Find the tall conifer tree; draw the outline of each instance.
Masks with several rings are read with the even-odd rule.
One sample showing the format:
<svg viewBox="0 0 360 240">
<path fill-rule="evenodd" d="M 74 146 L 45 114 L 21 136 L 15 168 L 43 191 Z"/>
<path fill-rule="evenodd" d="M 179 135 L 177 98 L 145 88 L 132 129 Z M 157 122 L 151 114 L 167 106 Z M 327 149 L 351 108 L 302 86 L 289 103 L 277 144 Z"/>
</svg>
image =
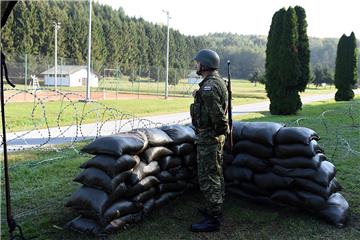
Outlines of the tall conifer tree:
<svg viewBox="0 0 360 240">
<path fill-rule="evenodd" d="M 335 101 L 348 101 L 354 98 L 354 93 L 352 89 L 356 83 L 358 75 L 357 66 L 358 68 L 358 56 L 356 44 L 356 38 L 354 33 L 352 32 L 348 38 L 344 33 L 341 37 L 338 43 L 337 50 L 336 62 L 335 73 L 335 85 L 338 90 L 335 95 Z"/>
</svg>

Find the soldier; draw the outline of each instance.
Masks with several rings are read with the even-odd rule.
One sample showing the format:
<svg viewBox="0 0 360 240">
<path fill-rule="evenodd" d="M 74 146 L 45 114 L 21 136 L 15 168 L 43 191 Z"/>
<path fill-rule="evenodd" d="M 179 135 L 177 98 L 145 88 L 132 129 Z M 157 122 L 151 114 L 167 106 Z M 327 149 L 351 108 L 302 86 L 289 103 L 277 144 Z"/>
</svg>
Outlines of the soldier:
<svg viewBox="0 0 360 240">
<path fill-rule="evenodd" d="M 224 181 L 222 169 L 223 155 L 222 157 L 225 135 L 228 130 L 228 123 L 226 118 L 227 100 L 228 96 L 225 82 L 219 75 L 217 70 L 219 67 L 220 59 L 217 53 L 208 49 L 203 49 L 197 53 L 194 59 L 197 63 L 197 74 L 204 78 L 199 85 L 199 90 L 193 92 L 194 102 L 190 107 L 192 122 L 196 130 L 197 160 L 199 186 L 206 200 L 206 206 L 197 210 L 204 215 L 204 219 L 196 223 L 192 224 L 190 230 L 194 232 L 208 232 L 220 230 L 220 220 L 222 216 L 222 206 L 224 198 Z"/>
</svg>

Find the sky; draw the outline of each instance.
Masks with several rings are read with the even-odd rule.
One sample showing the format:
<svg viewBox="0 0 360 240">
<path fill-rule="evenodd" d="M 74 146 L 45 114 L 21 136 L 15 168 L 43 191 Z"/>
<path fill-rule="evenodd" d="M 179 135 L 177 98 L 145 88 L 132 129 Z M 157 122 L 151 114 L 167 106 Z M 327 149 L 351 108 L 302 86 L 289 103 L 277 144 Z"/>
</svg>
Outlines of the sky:
<svg viewBox="0 0 360 240">
<path fill-rule="evenodd" d="M 141 17 L 150 22 L 166 25 L 167 15 L 161 10 L 167 10 L 170 14 L 170 27 L 177 30 L 186 35 L 202 35 L 217 32 L 228 32 L 247 35 L 251 34 L 258 35 L 267 35 L 269 30 L 273 14 L 280 8 L 299 5 L 305 9 L 307 15 L 308 29 L 308 35 L 312 37 L 328 37 L 339 38 L 343 34 L 349 35 L 353 30 L 356 36 L 360 36 L 360 8 L 357 0 L 247 0 L 115 0 L 94 0 L 98 3 L 110 5 L 117 10 L 121 6 L 128 16 Z"/>
</svg>

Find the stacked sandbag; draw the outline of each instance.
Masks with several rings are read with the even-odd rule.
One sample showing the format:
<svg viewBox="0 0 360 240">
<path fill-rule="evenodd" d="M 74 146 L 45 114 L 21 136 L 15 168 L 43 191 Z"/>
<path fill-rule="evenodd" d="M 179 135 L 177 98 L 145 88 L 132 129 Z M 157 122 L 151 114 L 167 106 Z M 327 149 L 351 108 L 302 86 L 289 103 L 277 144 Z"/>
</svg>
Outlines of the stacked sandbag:
<svg viewBox="0 0 360 240">
<path fill-rule="evenodd" d="M 318 144 L 319 137 L 317 133 L 310 129 L 302 127 L 293 127 L 291 128 L 281 128 L 275 139 L 276 143 L 275 153 L 275 157 L 270 159 L 273 165 L 273 172 L 284 177 L 289 177 L 293 179 L 293 187 L 291 191 L 273 194 L 271 199 L 278 199 L 286 202 L 286 198 L 291 195 L 291 204 L 300 207 L 300 206 L 316 213 L 330 222 L 338 226 L 342 226 L 348 217 L 349 213 L 349 205 L 339 192 L 342 188 L 335 178 L 336 172 L 336 168 L 327 158 Z"/>
<path fill-rule="evenodd" d="M 348 204 L 339 192 L 341 188 L 335 177 L 336 171 L 335 166 L 329 162 L 318 144 L 319 137 L 313 130 L 302 127 L 284 127 L 278 124 L 270 123 L 247 123 L 237 122 L 234 126 L 234 131 L 241 131 L 234 133 L 234 159 L 225 169 L 224 173 L 229 191 L 253 201 L 264 203 L 288 205 L 313 212 L 334 224 L 340 226 L 344 224 L 348 215 Z"/>
<path fill-rule="evenodd" d="M 269 187 L 261 186 L 254 181 L 261 176 L 268 178 L 274 177 L 271 171 L 271 164 L 269 160 L 273 155 L 273 151 L 275 144 L 275 134 L 284 126 L 280 124 L 268 122 L 234 122 L 233 127 L 233 139 L 234 143 L 233 152 L 233 161 L 224 168 L 224 175 L 228 190 L 251 200 L 263 202 L 270 197 L 271 193 Z M 281 185 L 287 184 L 285 182 L 279 181 L 275 181 L 268 184 Z M 225 161 L 225 154 L 224 156 L 224 163 Z"/>
<path fill-rule="evenodd" d="M 98 235 L 103 233 L 105 229 L 115 225 L 119 226 L 118 219 L 128 218 L 132 221 L 139 220 L 143 206 L 142 202 L 137 202 L 125 197 L 132 188 L 124 182 L 134 174 L 133 169 L 142 167 L 141 179 L 148 175 L 155 173 L 160 170 L 158 166 L 150 165 L 143 166 L 138 155 L 144 151 L 148 146 L 149 142 L 145 134 L 139 131 L 134 131 L 129 133 L 97 138 L 97 139 L 82 149 L 82 151 L 95 155 L 94 157 L 84 163 L 80 167 L 84 170 L 73 180 L 83 185 L 73 193 L 66 205 L 76 211 L 80 216 L 69 222 L 66 227 L 83 232 L 90 232 Z M 157 184 L 154 179 L 150 183 L 143 181 L 145 186 Z M 130 224 L 130 221 L 125 222 Z"/>
<path fill-rule="evenodd" d="M 73 180 L 83 185 L 73 193 L 66 206 L 71 208 L 80 215 L 80 216 L 67 223 L 66 227 L 82 232 L 89 232 L 99 235 L 114 232 L 140 220 L 153 209 L 164 205 L 185 191 L 189 186 L 188 181 L 194 178 L 193 158 L 194 148 L 194 132 L 190 127 L 178 125 L 163 127 L 170 132 L 170 137 L 165 131 L 158 128 L 140 129 L 124 134 L 98 138 L 81 150 L 96 156 L 79 166 L 84 170 Z M 188 165 L 183 164 L 185 161 Z"/>
</svg>

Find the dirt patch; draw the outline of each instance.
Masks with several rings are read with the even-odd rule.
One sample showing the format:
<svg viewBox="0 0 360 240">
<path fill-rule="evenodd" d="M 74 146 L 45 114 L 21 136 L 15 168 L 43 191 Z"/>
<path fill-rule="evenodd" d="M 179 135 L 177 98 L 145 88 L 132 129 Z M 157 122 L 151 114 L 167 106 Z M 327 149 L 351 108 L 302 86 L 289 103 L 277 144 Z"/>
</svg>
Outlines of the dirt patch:
<svg viewBox="0 0 360 240">
<path fill-rule="evenodd" d="M 35 96 L 42 101 L 60 101 L 65 95 L 67 99 L 74 100 L 80 100 L 85 99 L 85 93 L 81 92 L 62 92 L 60 93 L 53 91 L 42 90 L 35 93 L 31 92 L 26 92 L 14 90 L 7 90 L 4 95 L 5 101 L 12 102 L 33 102 Z M 164 96 L 142 94 L 122 93 L 114 92 L 92 91 L 90 95 L 91 100 L 108 100 L 139 99 L 163 99 Z M 178 97 L 169 97 L 169 99 L 173 99 Z"/>
</svg>

